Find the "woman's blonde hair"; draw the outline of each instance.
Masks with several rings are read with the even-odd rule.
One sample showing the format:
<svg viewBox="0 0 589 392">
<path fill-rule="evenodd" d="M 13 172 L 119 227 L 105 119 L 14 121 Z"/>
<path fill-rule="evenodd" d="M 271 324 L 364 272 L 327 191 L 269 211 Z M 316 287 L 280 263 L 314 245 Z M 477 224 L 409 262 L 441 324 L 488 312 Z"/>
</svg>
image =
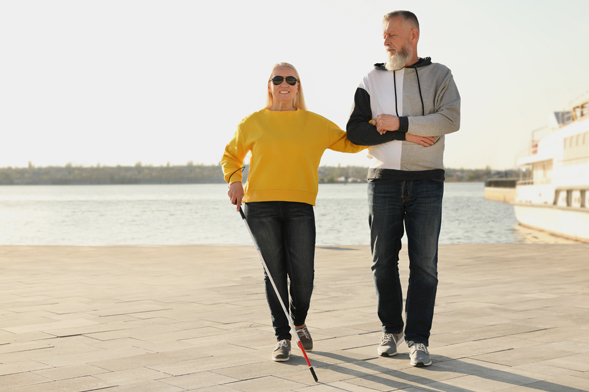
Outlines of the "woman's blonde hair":
<svg viewBox="0 0 589 392">
<path fill-rule="evenodd" d="M 285 62 L 281 62 L 274 65 L 271 72 L 269 79 L 271 78 L 274 71 L 277 67 L 288 67 L 294 70 L 297 79 L 299 84 L 298 92 L 295 97 L 293 104 L 295 108 L 302 110 L 307 110 L 304 97 L 302 86 L 298 72 L 294 66 Z M 273 97 L 269 90 L 267 93 L 266 109 L 270 109 L 273 104 Z M 267 82 L 271 84 L 271 81 Z"/>
</svg>

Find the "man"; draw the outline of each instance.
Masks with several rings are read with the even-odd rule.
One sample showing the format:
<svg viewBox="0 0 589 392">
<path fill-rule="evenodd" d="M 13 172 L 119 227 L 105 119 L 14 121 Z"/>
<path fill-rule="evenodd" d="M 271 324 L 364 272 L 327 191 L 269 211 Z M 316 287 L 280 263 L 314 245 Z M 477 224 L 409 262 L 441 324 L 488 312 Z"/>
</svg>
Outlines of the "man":
<svg viewBox="0 0 589 392">
<path fill-rule="evenodd" d="M 431 62 L 430 58 L 418 58 L 417 45 L 420 33 L 417 17 L 409 11 L 395 11 L 384 16 L 384 45 L 388 54 L 387 64 L 377 64 L 363 79 L 355 94 L 354 105 L 347 126 L 348 139 L 356 144 L 371 146 L 368 150 L 371 162 L 368 174 L 369 220 L 371 232 L 372 268 L 378 299 L 378 315 L 382 323 L 383 335 L 377 352 L 383 356 L 396 355 L 399 344 L 404 338 L 410 348 L 411 366 L 429 366 L 432 362 L 427 348 L 432 324 L 437 286 L 438 241 L 441 223 L 444 172 L 443 165 L 444 135 L 458 130 L 460 118 L 460 97 L 450 70 L 443 65 Z M 402 317 L 403 299 L 398 267 L 399 253 L 405 228 L 407 233 L 410 274 L 405 308 L 406 326 Z M 410 143 L 406 141 L 411 134 L 423 137 L 430 143 Z"/>
</svg>

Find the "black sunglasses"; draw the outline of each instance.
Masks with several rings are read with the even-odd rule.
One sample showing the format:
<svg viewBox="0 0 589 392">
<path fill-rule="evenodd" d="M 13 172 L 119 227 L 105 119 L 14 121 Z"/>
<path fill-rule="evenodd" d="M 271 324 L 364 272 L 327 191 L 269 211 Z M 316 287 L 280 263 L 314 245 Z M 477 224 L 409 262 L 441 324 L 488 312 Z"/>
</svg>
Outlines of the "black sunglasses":
<svg viewBox="0 0 589 392">
<path fill-rule="evenodd" d="M 276 76 L 270 80 L 275 84 L 273 85 L 278 85 L 282 84 L 282 83 L 285 79 L 288 85 L 294 86 L 298 81 L 295 77 L 291 76 L 287 76 L 286 78 L 282 76 Z"/>
</svg>

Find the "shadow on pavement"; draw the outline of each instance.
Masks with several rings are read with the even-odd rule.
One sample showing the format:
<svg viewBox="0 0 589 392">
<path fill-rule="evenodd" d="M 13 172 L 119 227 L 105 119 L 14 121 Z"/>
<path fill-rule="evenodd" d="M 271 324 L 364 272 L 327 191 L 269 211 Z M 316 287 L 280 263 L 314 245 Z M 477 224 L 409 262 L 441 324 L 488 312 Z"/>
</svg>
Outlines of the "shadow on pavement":
<svg viewBox="0 0 589 392">
<path fill-rule="evenodd" d="M 466 362 L 447 357 L 432 355 L 433 363 L 431 367 L 419 368 L 423 375 L 408 374 L 402 370 L 388 368 L 379 364 L 328 352 L 314 351 L 312 364 L 321 383 L 321 369 L 328 369 L 365 380 L 391 388 L 402 389 L 422 389 L 426 391 L 465 392 L 474 392 L 470 390 L 444 382 L 461 376 L 452 377 L 442 381 L 437 377 L 428 378 L 429 373 L 450 372 L 465 375 L 470 375 L 484 379 L 513 385 L 513 387 L 524 386 L 530 390 L 550 392 L 587 392 L 587 390 L 578 389 L 512 373 Z M 324 357 L 356 365 L 365 368 L 368 372 L 346 368 L 341 364 L 336 364 L 320 361 L 317 357 Z M 389 360 L 393 361 L 397 360 L 408 361 L 408 355 L 401 355 L 397 357 L 383 359 L 383 361 Z M 354 384 L 369 387 L 359 382 Z M 383 375 L 394 377 L 395 379 L 388 378 Z M 372 359 L 380 358 L 376 356 Z"/>
</svg>

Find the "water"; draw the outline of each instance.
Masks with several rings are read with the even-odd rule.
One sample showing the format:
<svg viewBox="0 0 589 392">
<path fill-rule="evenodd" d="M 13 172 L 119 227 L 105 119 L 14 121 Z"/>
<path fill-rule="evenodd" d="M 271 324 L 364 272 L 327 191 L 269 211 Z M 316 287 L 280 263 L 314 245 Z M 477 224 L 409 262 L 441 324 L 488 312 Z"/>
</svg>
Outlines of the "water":
<svg viewBox="0 0 589 392">
<path fill-rule="evenodd" d="M 0 245 L 172 245 L 195 244 L 251 244 L 250 238 L 239 215 L 227 199 L 227 186 L 223 184 L 196 184 L 192 185 L 116 185 L 94 186 L 0 186 Z M 511 205 L 483 199 L 484 183 L 445 183 L 445 189 L 441 243 L 506 243 L 529 242 L 564 242 L 558 238 L 518 227 Z M 316 209 L 317 245 L 369 245 L 366 191 L 366 184 L 320 184 Z"/>
</svg>

